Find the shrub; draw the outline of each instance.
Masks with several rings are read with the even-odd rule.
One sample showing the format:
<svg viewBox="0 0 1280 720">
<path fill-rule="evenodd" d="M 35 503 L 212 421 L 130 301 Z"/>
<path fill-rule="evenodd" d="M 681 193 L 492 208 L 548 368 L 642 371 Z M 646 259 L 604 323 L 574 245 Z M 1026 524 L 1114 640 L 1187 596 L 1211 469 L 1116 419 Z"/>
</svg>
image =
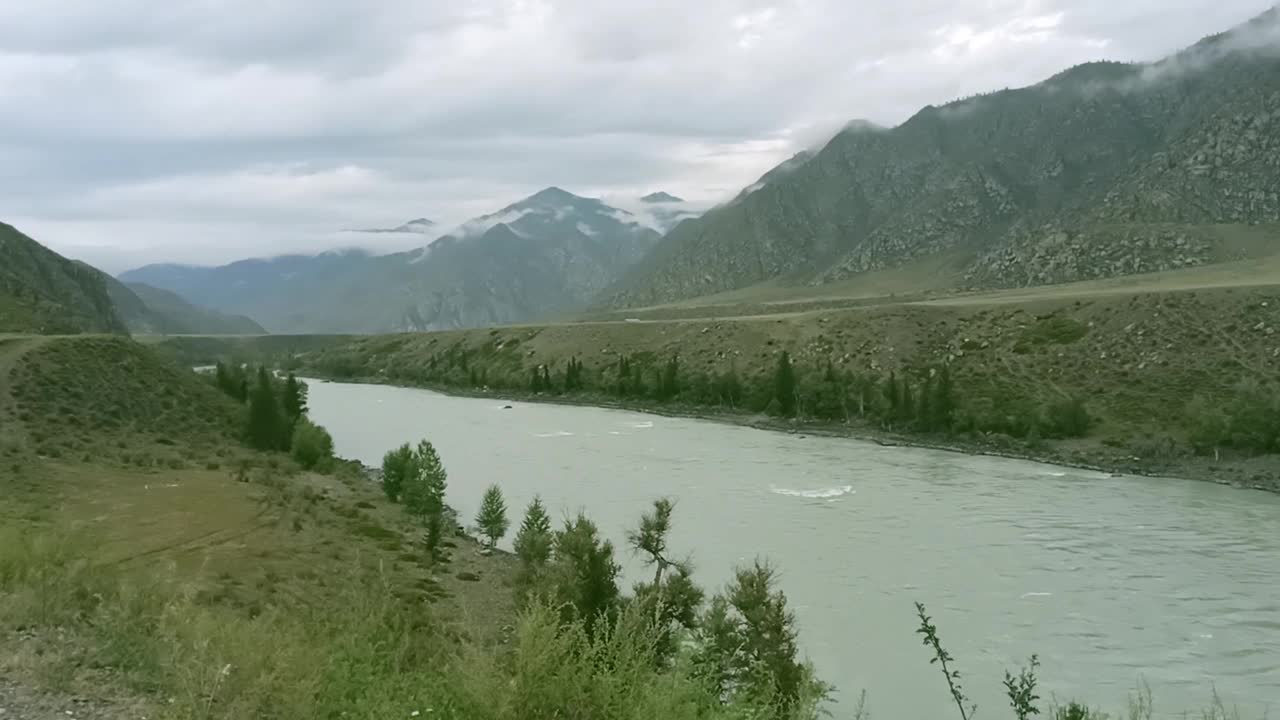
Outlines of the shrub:
<svg viewBox="0 0 1280 720">
<path fill-rule="evenodd" d="M 327 466 L 333 459 L 333 439 L 326 430 L 307 419 L 303 418 L 296 424 L 291 445 L 293 458 L 305 469 L 313 469 Z"/>
</svg>

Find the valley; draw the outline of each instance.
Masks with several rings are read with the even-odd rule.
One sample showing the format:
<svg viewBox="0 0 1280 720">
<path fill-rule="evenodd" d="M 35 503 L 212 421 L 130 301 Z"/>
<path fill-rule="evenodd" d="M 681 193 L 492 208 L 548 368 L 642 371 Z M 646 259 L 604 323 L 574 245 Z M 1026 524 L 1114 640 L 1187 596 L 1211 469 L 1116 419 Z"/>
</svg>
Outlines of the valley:
<svg viewBox="0 0 1280 720">
<path fill-rule="evenodd" d="M 396 152 L 398 132 L 431 149 L 433 125 L 404 102 L 380 106 L 377 138 L 357 137 L 360 124 L 280 135 L 294 112 L 322 125 L 302 91 L 265 111 L 285 124 L 236 147 L 267 165 L 189 168 L 218 153 L 189 138 L 260 118 L 248 111 L 185 127 L 121 186 L 81 186 L 16 217 L 72 248 L 126 247 L 145 264 L 115 275 L 57 253 L 11 224 L 0 230 L 0 719 L 430 718 L 442 720 L 800 720 L 988 714 L 1066 720 L 1162 720 L 1197 711 L 1207 720 L 1267 717 L 1277 695 L 1275 574 L 1280 488 L 1280 6 L 1154 61 L 1080 63 L 1036 83 L 908 109 L 892 127 L 855 119 L 815 140 L 813 123 L 725 135 L 635 134 L 626 121 L 589 138 L 586 175 L 571 134 L 528 128 L 579 190 L 571 193 L 514 158 L 521 137 L 464 114 L 477 136 L 446 144 L 451 152 L 503 157 L 499 181 L 451 155 L 437 167 Z M 772 11 L 733 19 L 741 57 L 767 49 Z M 503 121 L 594 120 L 619 99 L 608 90 L 589 114 L 513 106 Z M 757 180 L 743 188 L 704 187 L 714 158 Z M 244 247 L 291 251 L 208 266 L 163 262 L 164 257 L 240 257 Z M 1067 14 L 999 26 L 1043 41 Z M 137 207 L 168 210 L 167 223 L 132 215 Z M 270 60 L 243 78 L 277 81 Z M 396 73 L 379 86 L 421 89 Z M 762 91 L 753 104 L 785 106 Z"/>
</svg>

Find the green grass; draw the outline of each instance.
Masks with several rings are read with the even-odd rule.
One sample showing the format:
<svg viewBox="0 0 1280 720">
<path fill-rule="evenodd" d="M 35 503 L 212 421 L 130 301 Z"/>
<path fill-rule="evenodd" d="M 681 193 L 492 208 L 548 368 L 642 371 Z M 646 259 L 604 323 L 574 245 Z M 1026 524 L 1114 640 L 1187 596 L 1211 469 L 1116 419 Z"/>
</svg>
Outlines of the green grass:
<svg viewBox="0 0 1280 720">
<path fill-rule="evenodd" d="M 29 444 L 41 455 L 54 458 L 110 457 L 123 464 L 172 467 L 216 461 L 217 449 L 235 446 L 242 409 L 188 369 L 175 364 L 127 338 L 99 336 L 52 339 L 28 351 L 15 361 L 9 375 L 12 399 L 11 411 L 24 428 Z"/>
</svg>

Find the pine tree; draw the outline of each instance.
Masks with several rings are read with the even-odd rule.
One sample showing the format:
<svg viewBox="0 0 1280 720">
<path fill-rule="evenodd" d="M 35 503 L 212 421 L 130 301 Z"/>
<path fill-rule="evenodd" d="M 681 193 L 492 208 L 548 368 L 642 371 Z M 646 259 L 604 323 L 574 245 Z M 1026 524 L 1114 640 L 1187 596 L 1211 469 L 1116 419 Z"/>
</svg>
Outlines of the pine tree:
<svg viewBox="0 0 1280 720">
<path fill-rule="evenodd" d="M 909 377 L 904 377 L 900 382 L 901 395 L 898 406 L 899 412 L 899 420 L 904 423 L 910 422 L 914 417 L 916 407 L 913 392 Z"/>
<path fill-rule="evenodd" d="M 927 375 L 921 388 L 917 402 L 916 419 L 918 427 L 926 431 L 932 431 L 937 429 L 934 425 L 936 417 L 932 407 L 935 390 L 932 376 Z"/>
<path fill-rule="evenodd" d="M 700 674 L 711 682 L 725 698 L 743 697 L 776 707 L 780 717 L 787 717 L 800 699 L 824 695 L 827 689 L 813 678 L 811 672 L 798 658 L 797 634 L 794 614 L 788 609 L 785 595 L 776 588 L 776 573 L 768 566 L 757 561 L 751 568 L 738 568 L 734 580 L 723 594 L 715 597 L 700 623 L 700 642 L 694 660 Z"/>
<path fill-rule="evenodd" d="M 264 366 L 260 367 L 254 389 L 249 400 L 250 404 L 248 426 L 249 443 L 255 448 L 261 450 L 286 450 L 288 445 L 286 432 L 286 425 L 270 378 Z"/>
<path fill-rule="evenodd" d="M 217 361 L 215 368 L 215 385 L 226 394 L 232 395 L 230 381 L 226 367 L 222 361 Z"/>
<path fill-rule="evenodd" d="M 542 567 L 549 559 L 552 551 L 553 537 L 550 518 L 540 498 L 536 496 L 528 506 L 521 526 L 514 540 L 514 549 L 521 562 L 528 567 Z"/>
<path fill-rule="evenodd" d="M 307 389 L 305 384 L 299 382 L 293 373 L 289 373 L 285 382 L 281 400 L 281 406 L 290 425 L 294 424 L 307 413 Z"/>
<path fill-rule="evenodd" d="M 566 520 L 563 530 L 556 533 L 552 561 L 548 567 L 548 579 L 565 622 L 580 620 L 589 635 L 593 635 L 602 620 L 607 622 L 616 614 L 620 597 L 617 581 L 621 568 L 614 560 L 613 546 L 609 541 L 600 539 L 596 525 L 581 513 L 573 520 Z"/>
<path fill-rule="evenodd" d="M 532 368 L 530 387 L 531 392 L 535 393 L 539 393 L 544 389 L 542 385 L 542 376 L 539 365 Z"/>
<path fill-rule="evenodd" d="M 932 424 L 936 430 L 950 431 L 953 425 L 955 410 L 954 390 L 949 367 L 944 365 L 939 372 L 931 407 L 934 417 Z"/>
<path fill-rule="evenodd" d="M 447 486 L 447 474 L 433 445 L 429 441 L 421 440 L 414 454 L 413 467 L 416 473 L 412 478 L 408 478 L 403 490 L 403 499 L 406 511 L 425 524 L 431 518 L 441 516 L 444 510 L 444 499 Z"/>
<path fill-rule="evenodd" d="M 480 509 L 476 518 L 476 524 L 489 540 L 489 549 L 494 548 L 498 540 L 505 535 L 509 527 L 509 522 L 506 516 L 506 505 L 501 491 L 498 485 L 494 484 L 489 486 L 484 493 Z"/>
<path fill-rule="evenodd" d="M 521 564 L 521 568 L 516 580 L 518 601 L 523 602 L 528 595 L 538 588 L 545 574 L 547 565 L 551 556 L 554 543 L 551 521 L 540 498 L 536 496 L 527 507 L 522 523 L 514 539 L 514 550 Z"/>
<path fill-rule="evenodd" d="M 774 388 L 774 395 L 781 413 L 785 418 L 794 416 L 796 408 L 796 381 L 794 372 L 788 352 L 784 350 L 780 355 L 775 375 Z"/>
<path fill-rule="evenodd" d="M 724 381 L 724 389 L 723 396 L 731 408 L 736 406 L 741 401 L 742 395 L 742 387 L 736 369 L 736 364 L 731 361 L 730 366 Z"/>
<path fill-rule="evenodd" d="M 679 393 L 679 364 L 677 356 L 673 356 L 665 365 L 662 373 L 658 379 L 658 399 L 665 400 L 672 398 Z"/>
<path fill-rule="evenodd" d="M 431 514 L 426 517 L 425 522 L 424 545 L 427 558 L 431 564 L 442 559 L 441 553 L 444 523 L 442 514 Z"/>
<path fill-rule="evenodd" d="M 886 381 L 883 392 L 885 400 L 886 417 L 890 423 L 896 421 L 899 415 L 899 409 L 901 400 L 899 387 L 895 371 L 891 371 Z"/>
<path fill-rule="evenodd" d="M 406 485 L 413 478 L 417 476 L 414 453 L 410 445 L 406 443 L 399 447 L 384 454 L 382 466 L 382 485 L 387 498 L 393 502 L 399 501 Z"/>
<path fill-rule="evenodd" d="M 638 529 L 628 533 L 628 542 L 635 553 L 643 555 L 645 564 L 655 566 L 655 576 L 651 583 L 638 583 L 635 588 L 635 601 L 642 610 L 642 614 L 651 624 L 656 659 L 661 666 L 676 654 L 678 634 L 681 630 L 693 630 L 697 624 L 697 613 L 705 594 L 692 580 L 691 571 L 686 563 L 674 561 L 668 557 L 667 538 L 671 528 L 672 502 L 664 498 L 654 502 L 653 511 L 642 516 Z"/>
<path fill-rule="evenodd" d="M 542 369 L 542 378 L 541 385 L 542 389 L 549 392 L 553 390 L 553 386 L 550 373 L 549 366 L 543 364 Z"/>
</svg>

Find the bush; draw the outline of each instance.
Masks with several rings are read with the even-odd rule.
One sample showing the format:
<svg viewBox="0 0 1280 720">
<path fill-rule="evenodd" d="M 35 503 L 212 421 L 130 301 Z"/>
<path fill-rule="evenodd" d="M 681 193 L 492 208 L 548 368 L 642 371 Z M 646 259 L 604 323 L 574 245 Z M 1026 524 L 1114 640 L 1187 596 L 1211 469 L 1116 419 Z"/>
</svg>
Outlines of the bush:
<svg viewBox="0 0 1280 720">
<path fill-rule="evenodd" d="M 1088 431 L 1093 421 L 1082 399 L 1077 396 L 1048 405 L 1046 413 L 1050 431 L 1056 436 L 1071 438 L 1084 436 Z"/>
<path fill-rule="evenodd" d="M 292 442 L 292 457 L 305 469 L 312 469 L 324 467 L 330 464 L 333 459 L 333 440 L 329 433 L 323 428 L 304 418 L 298 421 L 294 431 Z"/>
</svg>

